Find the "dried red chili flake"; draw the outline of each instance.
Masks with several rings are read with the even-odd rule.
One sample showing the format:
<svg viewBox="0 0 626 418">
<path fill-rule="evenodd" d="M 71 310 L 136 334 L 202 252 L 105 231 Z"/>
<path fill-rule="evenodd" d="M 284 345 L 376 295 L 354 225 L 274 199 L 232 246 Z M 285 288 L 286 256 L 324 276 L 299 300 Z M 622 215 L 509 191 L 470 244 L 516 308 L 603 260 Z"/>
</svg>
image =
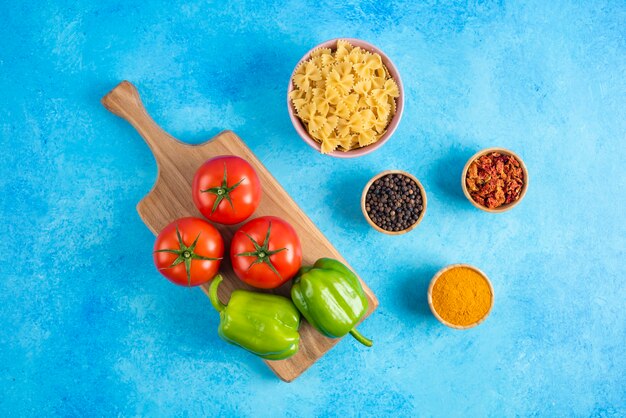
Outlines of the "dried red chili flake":
<svg viewBox="0 0 626 418">
<path fill-rule="evenodd" d="M 519 162 L 515 157 L 497 152 L 494 152 L 484 155 L 473 161 L 469 166 L 466 177 L 466 185 L 473 200 L 479 204 L 488 208 L 493 209 L 512 202 L 519 199 L 524 182 L 523 173 Z"/>
</svg>

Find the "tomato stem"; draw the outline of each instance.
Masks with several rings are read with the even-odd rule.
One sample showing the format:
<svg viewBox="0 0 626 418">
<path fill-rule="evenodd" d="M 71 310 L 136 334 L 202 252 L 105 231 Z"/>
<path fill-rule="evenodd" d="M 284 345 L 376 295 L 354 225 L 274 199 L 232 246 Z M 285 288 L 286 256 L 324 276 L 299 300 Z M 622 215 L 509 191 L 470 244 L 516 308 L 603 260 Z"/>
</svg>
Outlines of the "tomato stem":
<svg viewBox="0 0 626 418">
<path fill-rule="evenodd" d="M 155 252 L 165 252 L 177 255 L 177 257 L 170 266 L 161 269 L 167 269 L 172 268 L 184 262 L 187 276 L 187 285 L 191 287 L 191 266 L 192 260 L 197 260 L 195 259 L 210 261 L 220 260 L 222 258 L 214 258 L 202 256 L 196 253 L 195 250 L 200 234 L 200 232 L 190 246 L 186 246 L 181 235 L 177 224 L 176 227 L 176 232 L 179 248 L 180 249 L 165 249 L 155 250 Z"/>
<path fill-rule="evenodd" d="M 235 209 L 231 198 L 230 193 L 234 190 L 244 181 L 245 177 L 243 177 L 236 183 L 232 186 L 228 188 L 228 180 L 226 163 L 224 163 L 224 170 L 222 182 L 220 186 L 209 188 L 201 191 L 201 193 L 210 193 L 216 196 L 211 212 L 211 216 L 215 212 L 221 202 L 225 199 L 229 202 L 231 207 Z"/>
<path fill-rule="evenodd" d="M 282 248 L 270 251 L 269 248 L 269 242 L 271 231 L 271 222 L 270 220 L 266 235 L 263 244 L 259 244 L 253 237 L 246 233 L 245 234 L 251 241 L 255 249 L 254 251 L 240 253 L 236 256 L 256 257 L 256 259 L 249 265 L 248 270 L 252 268 L 254 265 L 262 263 L 266 264 L 282 281 L 282 277 L 273 264 L 270 259 L 271 256 L 287 249 L 288 248 Z"/>
</svg>

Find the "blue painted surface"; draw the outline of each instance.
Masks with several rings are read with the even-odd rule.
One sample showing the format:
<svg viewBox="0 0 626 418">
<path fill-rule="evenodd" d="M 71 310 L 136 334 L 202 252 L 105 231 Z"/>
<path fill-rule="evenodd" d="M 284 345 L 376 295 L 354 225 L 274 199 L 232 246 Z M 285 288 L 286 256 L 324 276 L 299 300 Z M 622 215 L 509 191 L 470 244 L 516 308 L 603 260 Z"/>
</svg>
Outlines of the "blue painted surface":
<svg viewBox="0 0 626 418">
<path fill-rule="evenodd" d="M 0 18 L 0 139 L 3 151 L 0 172 L 2 230 L 0 274 L 0 412 L 4 415 L 180 415 L 335 416 L 394 414 L 400 416 L 626 416 L 626 319 L 625 315 L 626 185 L 626 4 L 622 1 L 499 3 L 485 2 L 417 4 L 373 1 L 336 7 L 334 2 L 315 2 L 206 4 L 202 2 L 106 2 L 79 0 L 45 4 L 5 2 Z M 359 329 L 376 340 L 372 350 L 345 339 L 292 385 L 279 382 L 259 359 L 223 343 L 216 335 L 217 318 L 203 292 L 174 287 L 154 270 L 151 258 L 152 236 L 133 209 L 155 180 L 156 166 L 146 145 L 127 123 L 102 109 L 98 99 L 123 78 L 136 83 L 152 116 L 175 136 L 195 144 L 227 128 L 236 130 L 381 299 L 379 309 Z M 285 92 L 289 75 L 300 56 L 316 43 L 339 36 L 362 38 L 380 47 L 396 62 L 406 87 L 406 113 L 394 137 L 381 150 L 360 159 L 342 160 L 317 155 L 296 136 L 285 111 Z M 459 178 L 463 163 L 478 149 L 500 145 L 521 153 L 531 173 L 530 190 L 521 205 L 504 215 L 490 215 L 473 208 L 462 195 Z M 497 300 L 490 319 L 474 330 L 459 333 L 441 326 L 428 311 L 425 293 L 430 278 L 441 266 L 457 262 L 474 263 L 492 278 Z M 358 211 L 361 188 L 372 175 L 389 168 L 407 169 L 425 184 L 430 202 L 425 220 L 414 232 L 400 237 L 383 236 L 368 227 Z"/>
</svg>

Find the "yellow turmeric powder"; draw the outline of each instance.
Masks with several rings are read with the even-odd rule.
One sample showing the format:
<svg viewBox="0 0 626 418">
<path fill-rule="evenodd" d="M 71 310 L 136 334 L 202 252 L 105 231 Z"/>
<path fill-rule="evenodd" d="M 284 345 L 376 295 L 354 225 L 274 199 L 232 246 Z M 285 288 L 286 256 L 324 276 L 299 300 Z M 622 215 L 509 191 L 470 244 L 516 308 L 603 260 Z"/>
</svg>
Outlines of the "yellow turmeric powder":
<svg viewBox="0 0 626 418">
<path fill-rule="evenodd" d="M 482 319 L 489 311 L 492 304 L 493 296 L 490 286 L 486 279 L 475 270 L 465 267 L 454 267 L 444 272 L 436 281 L 432 290 L 432 303 L 435 310 L 440 317 L 451 324 L 462 326 L 471 325 Z"/>
</svg>

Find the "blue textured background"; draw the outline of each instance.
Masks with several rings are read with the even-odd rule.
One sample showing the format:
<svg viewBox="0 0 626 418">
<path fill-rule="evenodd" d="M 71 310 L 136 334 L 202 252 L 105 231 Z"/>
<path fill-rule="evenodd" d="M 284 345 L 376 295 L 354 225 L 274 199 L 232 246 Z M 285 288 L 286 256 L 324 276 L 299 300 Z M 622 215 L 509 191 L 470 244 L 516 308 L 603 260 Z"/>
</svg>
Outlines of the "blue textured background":
<svg viewBox="0 0 626 418">
<path fill-rule="evenodd" d="M 19 4 L 5 0 L 0 15 L 0 139 L 2 147 L 0 178 L 2 229 L 0 275 L 0 412 L 4 415 L 244 415 L 275 416 L 348 415 L 499 416 L 527 415 L 626 416 L 626 288 L 624 279 L 626 240 L 626 3 L 622 1 L 590 2 L 540 1 L 528 4 L 480 2 L 413 4 L 374 1 L 337 7 L 334 1 L 220 5 L 201 2 L 102 2 L 90 0 Z M 175 136 L 195 144 L 225 129 L 235 129 L 379 296 L 381 307 L 359 329 L 376 340 L 371 350 L 346 339 L 293 384 L 282 383 L 256 358 L 217 339 L 217 316 L 201 291 L 174 287 L 156 272 L 150 259 L 153 237 L 135 212 L 135 205 L 151 188 L 157 169 L 148 148 L 127 123 L 104 110 L 98 100 L 122 78 L 136 83 L 152 116 Z M 406 87 L 406 110 L 398 131 L 382 149 L 364 158 L 344 161 L 318 155 L 297 138 L 286 114 L 285 97 L 289 75 L 300 56 L 318 42 L 341 36 L 362 38 L 380 47 L 396 62 Z M 478 149 L 500 145 L 520 152 L 531 172 L 530 190 L 522 204 L 507 214 L 490 215 L 473 208 L 462 195 L 459 178 L 463 163 Z M 443 327 L 429 314 L 425 294 L 430 277 L 442 266 L 456 262 L 473 263 L 491 276 L 497 297 L 491 317 L 475 330 L 460 332 Z M 368 227 L 358 210 L 361 188 L 373 174 L 394 167 L 414 173 L 427 188 L 429 207 L 424 222 L 412 233 L 399 237 L 383 236 Z"/>
</svg>

